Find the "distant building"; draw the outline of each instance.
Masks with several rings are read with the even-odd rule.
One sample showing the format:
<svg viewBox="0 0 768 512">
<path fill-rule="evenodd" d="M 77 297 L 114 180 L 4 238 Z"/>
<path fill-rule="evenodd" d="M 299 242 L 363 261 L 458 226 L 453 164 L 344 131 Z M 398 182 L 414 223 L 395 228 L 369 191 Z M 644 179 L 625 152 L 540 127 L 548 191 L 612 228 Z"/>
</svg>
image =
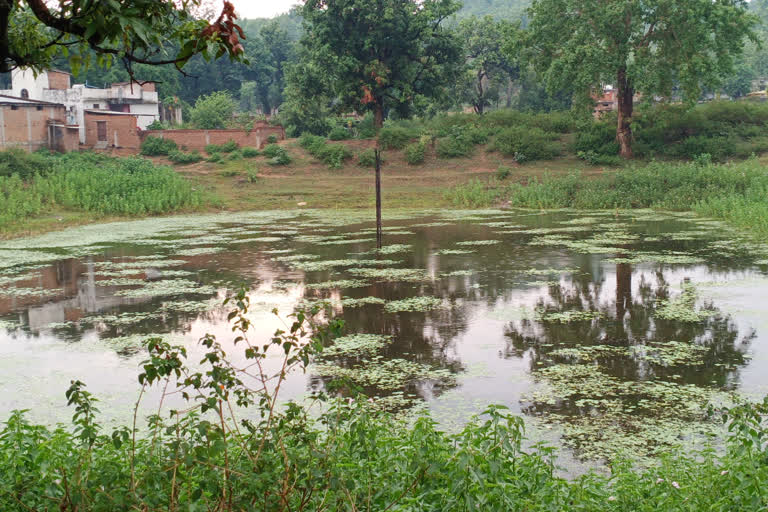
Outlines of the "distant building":
<svg viewBox="0 0 768 512">
<path fill-rule="evenodd" d="M 600 93 L 593 94 L 592 97 L 595 102 L 595 106 L 593 112 L 594 118 L 599 118 L 603 113 L 607 112 L 616 111 L 618 108 L 618 101 L 615 89 L 609 85 L 604 87 Z"/>
<path fill-rule="evenodd" d="M 0 149 L 7 149 L 18 148 L 33 151 L 44 148 L 65 152 L 72 151 L 78 149 L 78 127 L 67 124 L 67 111 L 65 106 L 60 104 L 4 95 L 0 95 Z"/>
<path fill-rule="evenodd" d="M 71 85 L 71 74 L 62 71 L 52 70 L 42 72 L 36 76 L 32 70 L 16 70 L 12 76 L 12 89 L 8 91 L 1 91 L 17 97 L 63 104 L 67 111 L 67 125 L 79 125 L 79 139 L 81 144 L 86 144 L 86 111 L 96 110 L 134 114 L 136 118 L 138 128 L 144 130 L 153 122 L 160 120 L 169 118 L 180 122 L 180 110 L 172 106 L 163 108 L 159 100 L 154 81 L 140 84 L 128 82 L 114 83 L 107 88 L 94 88 L 84 84 Z"/>
<path fill-rule="evenodd" d="M 131 113 L 86 109 L 84 113 L 84 121 L 83 128 L 86 134 L 84 147 L 88 149 L 104 150 L 108 149 L 115 150 L 119 153 L 134 154 L 139 151 L 141 142 L 138 121 L 140 115 Z"/>
</svg>

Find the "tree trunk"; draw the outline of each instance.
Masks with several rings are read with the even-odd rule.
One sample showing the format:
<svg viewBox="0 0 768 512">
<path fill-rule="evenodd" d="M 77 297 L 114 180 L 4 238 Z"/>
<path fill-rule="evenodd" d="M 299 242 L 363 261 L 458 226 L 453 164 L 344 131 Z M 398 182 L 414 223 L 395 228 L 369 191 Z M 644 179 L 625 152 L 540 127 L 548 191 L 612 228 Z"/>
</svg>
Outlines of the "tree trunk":
<svg viewBox="0 0 768 512">
<path fill-rule="evenodd" d="M 481 70 L 477 75 L 477 87 L 478 99 L 475 105 L 475 112 L 481 116 L 484 112 L 484 100 L 485 102 L 483 87 L 483 79 L 484 75 Z"/>
<path fill-rule="evenodd" d="M 617 91 L 618 111 L 617 134 L 616 139 L 620 146 L 620 156 L 626 159 L 632 158 L 632 142 L 633 138 L 631 126 L 631 120 L 633 113 L 633 102 L 634 90 L 626 74 L 626 69 L 622 68 L 618 71 L 617 78 Z"/>
<path fill-rule="evenodd" d="M 377 132 L 382 128 L 384 119 L 383 103 L 382 99 L 377 99 L 375 103 L 374 116 L 374 126 Z"/>
</svg>

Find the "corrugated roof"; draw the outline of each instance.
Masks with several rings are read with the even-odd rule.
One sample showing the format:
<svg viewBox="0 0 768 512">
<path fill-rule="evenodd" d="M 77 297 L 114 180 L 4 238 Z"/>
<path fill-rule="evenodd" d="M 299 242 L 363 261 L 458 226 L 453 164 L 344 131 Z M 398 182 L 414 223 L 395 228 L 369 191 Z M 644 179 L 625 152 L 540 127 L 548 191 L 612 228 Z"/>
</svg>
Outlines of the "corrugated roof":
<svg viewBox="0 0 768 512">
<path fill-rule="evenodd" d="M 53 106 L 64 107 L 64 105 L 59 103 L 55 103 L 44 101 L 38 100 L 34 100 L 12 96 L 6 95 L 0 95 L 0 104 L 20 104 L 34 106 L 42 105 L 47 106 Z"/>
</svg>

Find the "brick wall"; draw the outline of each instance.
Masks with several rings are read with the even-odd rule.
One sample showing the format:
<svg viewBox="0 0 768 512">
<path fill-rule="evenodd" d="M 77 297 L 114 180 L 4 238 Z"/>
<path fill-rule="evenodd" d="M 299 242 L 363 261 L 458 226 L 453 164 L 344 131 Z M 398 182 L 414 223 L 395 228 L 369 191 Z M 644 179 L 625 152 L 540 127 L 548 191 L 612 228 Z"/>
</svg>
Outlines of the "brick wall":
<svg viewBox="0 0 768 512">
<path fill-rule="evenodd" d="M 124 154 L 138 154 L 141 141 L 137 124 L 136 116 L 94 112 L 86 111 L 85 116 L 85 147 L 89 149 L 100 149 L 119 150 Z M 106 122 L 106 143 L 99 144 L 98 137 L 98 122 Z"/>
<path fill-rule="evenodd" d="M 57 71 L 49 70 L 47 73 L 49 82 L 48 87 L 50 89 L 65 90 L 70 88 L 70 75 L 66 73 Z"/>
<path fill-rule="evenodd" d="M 0 105 L 0 149 L 7 149 L 16 147 L 32 151 L 49 146 L 49 121 L 56 120 L 64 122 L 66 115 L 65 106 L 43 106 L 18 104 L 20 105 Z"/>
<path fill-rule="evenodd" d="M 285 140 L 285 130 L 280 126 L 274 126 L 267 123 L 256 123 L 251 131 L 241 130 L 148 130 L 140 132 L 142 139 L 146 137 L 151 136 L 173 140 L 177 145 L 190 151 L 194 150 L 203 151 L 207 144 L 223 144 L 233 139 L 240 147 L 255 147 L 260 149 L 267 144 L 267 139 L 270 135 L 274 135 L 280 140 Z"/>
</svg>

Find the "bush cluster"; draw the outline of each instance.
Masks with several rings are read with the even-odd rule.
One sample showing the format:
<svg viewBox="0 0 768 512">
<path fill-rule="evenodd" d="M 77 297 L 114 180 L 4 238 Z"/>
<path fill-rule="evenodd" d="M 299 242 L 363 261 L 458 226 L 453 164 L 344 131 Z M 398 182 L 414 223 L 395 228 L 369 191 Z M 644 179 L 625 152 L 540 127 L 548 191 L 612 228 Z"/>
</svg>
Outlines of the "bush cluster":
<svg viewBox="0 0 768 512">
<path fill-rule="evenodd" d="M 188 153 L 177 150 L 173 150 L 168 153 L 168 159 L 172 162 L 178 164 L 187 164 L 196 163 L 202 161 L 204 158 L 199 152 L 195 151 Z"/>
<path fill-rule="evenodd" d="M 375 151 L 373 148 L 369 148 L 357 154 L 357 162 L 359 166 L 364 167 L 368 167 L 373 168 L 376 164 Z"/>
<path fill-rule="evenodd" d="M 420 135 L 399 125 L 387 124 L 380 130 L 378 139 L 380 147 L 384 149 L 402 149 L 414 138 L 418 137 Z"/>
<path fill-rule="evenodd" d="M 405 156 L 406 162 L 410 165 L 419 165 L 425 162 L 426 148 L 427 144 L 423 140 L 416 143 L 410 144 L 405 148 Z"/>
<path fill-rule="evenodd" d="M 346 160 L 350 159 L 353 155 L 350 149 L 342 144 L 329 144 L 323 137 L 309 134 L 303 134 L 299 139 L 300 146 L 307 150 L 310 154 L 325 164 L 331 169 L 337 169 L 341 168 Z"/>
<path fill-rule="evenodd" d="M 239 145 L 233 140 L 231 139 L 226 142 L 222 144 L 209 144 L 205 146 L 205 151 L 210 155 L 217 153 L 230 153 L 238 149 Z"/>
<path fill-rule="evenodd" d="M 148 136 L 141 142 L 140 150 L 141 154 L 147 156 L 167 156 L 171 151 L 178 150 L 177 144 L 172 140 L 152 136 Z"/>
<path fill-rule="evenodd" d="M 260 155 L 260 153 L 258 149 L 253 147 L 246 147 L 242 148 L 241 153 L 244 158 L 252 158 L 256 157 Z"/>
<path fill-rule="evenodd" d="M 292 160 L 286 149 L 276 143 L 266 145 L 261 152 L 263 155 L 269 158 L 267 164 L 275 166 L 289 165 L 292 161 Z"/>
<path fill-rule="evenodd" d="M 546 132 L 540 128 L 534 127 L 523 127 L 519 126 L 503 129 L 496 137 L 491 148 L 507 156 L 512 156 L 518 162 L 552 159 L 561 154 L 560 144 L 556 141 L 560 136 L 553 132 Z"/>
<path fill-rule="evenodd" d="M 351 136 L 350 132 L 345 128 L 341 126 L 336 126 L 328 133 L 328 139 L 334 141 L 346 140 L 352 137 Z"/>
</svg>

